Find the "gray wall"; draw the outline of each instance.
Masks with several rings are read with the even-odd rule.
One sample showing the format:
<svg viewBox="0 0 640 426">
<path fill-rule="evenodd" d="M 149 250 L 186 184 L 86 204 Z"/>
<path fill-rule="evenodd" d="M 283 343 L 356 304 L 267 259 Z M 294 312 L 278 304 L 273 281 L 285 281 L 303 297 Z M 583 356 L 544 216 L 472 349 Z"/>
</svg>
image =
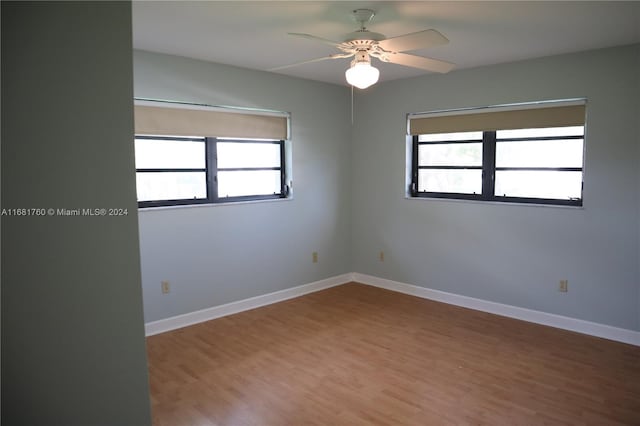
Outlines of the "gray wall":
<svg viewBox="0 0 640 426">
<path fill-rule="evenodd" d="M 2 217 L 2 425 L 150 425 L 140 278 L 137 215 L 134 180 L 131 33 L 131 10 L 128 2 L 82 3 L 2 3 L 2 208 L 128 208 L 128 217 Z"/>
<path fill-rule="evenodd" d="M 639 104 L 640 48 L 636 45 L 532 60 L 383 83 L 356 95 L 354 127 L 350 126 L 349 93 L 346 88 L 148 52 L 134 52 L 135 96 L 163 99 L 292 111 L 294 200 L 282 202 L 144 211 L 140 213 L 141 252 L 146 321 L 152 321 L 278 290 L 353 271 L 472 297 L 636 330 L 640 329 L 640 241 Z M 543 207 L 436 200 L 405 200 L 406 162 L 405 115 L 410 112 L 579 97 L 588 98 L 584 208 Z M 159 290 L 162 279 L 172 282 L 172 294 L 163 296 Z M 558 280 L 569 279 L 569 293 L 557 292 Z M 311 251 L 320 252 L 320 264 L 311 264 Z M 378 261 L 379 250 L 385 250 L 385 262 Z"/>
<path fill-rule="evenodd" d="M 349 90 L 344 87 L 290 78 L 278 75 L 137 50 L 134 54 L 135 96 L 139 97 L 231 106 L 270 109 L 291 112 L 292 118 L 293 199 L 258 203 L 179 208 L 140 211 L 139 218 L 145 320 L 152 321 L 316 281 L 351 271 L 350 246 L 350 151 L 351 131 Z M 171 292 L 164 296 L 161 292 L 161 280 L 171 282 Z M 313 251 L 319 252 L 319 263 L 312 263 Z"/>
<path fill-rule="evenodd" d="M 639 107 L 640 45 L 518 62 L 380 84 L 357 98 L 352 157 L 352 183 L 353 267 L 354 271 L 444 291 L 630 329 L 639 330 L 639 244 L 640 170 Z M 584 209 L 493 204 L 437 200 L 408 200 L 404 198 L 406 165 L 405 114 L 412 112 L 577 97 L 588 98 L 584 203 Z M 556 291 L 560 279 L 569 279 L 569 292 L 565 294 Z M 379 249 L 386 252 L 386 261 L 380 262 L 377 257 Z"/>
</svg>

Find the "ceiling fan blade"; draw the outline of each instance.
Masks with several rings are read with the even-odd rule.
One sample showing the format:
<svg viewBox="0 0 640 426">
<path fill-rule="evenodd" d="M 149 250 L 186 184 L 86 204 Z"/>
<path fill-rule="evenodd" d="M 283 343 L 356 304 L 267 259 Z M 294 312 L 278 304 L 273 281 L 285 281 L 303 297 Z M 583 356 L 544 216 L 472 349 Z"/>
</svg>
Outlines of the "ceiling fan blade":
<svg viewBox="0 0 640 426">
<path fill-rule="evenodd" d="M 353 53 L 346 53 L 342 54 L 335 54 L 325 57 L 308 60 L 282 66 L 269 69 L 266 71 L 276 71 L 305 64 L 317 62 L 332 59 L 348 58 L 354 55 Z"/>
<path fill-rule="evenodd" d="M 378 45 L 384 49 L 391 52 L 400 52 L 426 48 L 446 44 L 450 41 L 436 30 L 430 29 L 422 31 L 408 34 L 380 41 Z"/>
<path fill-rule="evenodd" d="M 401 53 L 387 54 L 384 58 L 380 58 L 385 62 L 388 62 L 429 71 L 441 73 L 446 73 L 455 68 L 455 64 L 439 60 L 413 55 Z"/>
<path fill-rule="evenodd" d="M 336 47 L 341 43 L 308 34 L 300 33 L 288 33 L 288 35 L 294 36 L 309 39 L 307 40 L 317 41 Z"/>
</svg>

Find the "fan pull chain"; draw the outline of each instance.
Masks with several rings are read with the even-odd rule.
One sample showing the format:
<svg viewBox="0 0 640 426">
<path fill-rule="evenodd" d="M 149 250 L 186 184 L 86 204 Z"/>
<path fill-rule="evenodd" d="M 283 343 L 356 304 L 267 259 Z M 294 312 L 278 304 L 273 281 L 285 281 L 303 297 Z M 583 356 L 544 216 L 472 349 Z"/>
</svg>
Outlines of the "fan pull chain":
<svg viewBox="0 0 640 426">
<path fill-rule="evenodd" d="M 353 127 L 354 121 L 354 88 L 355 87 L 351 86 L 351 123 Z"/>
</svg>

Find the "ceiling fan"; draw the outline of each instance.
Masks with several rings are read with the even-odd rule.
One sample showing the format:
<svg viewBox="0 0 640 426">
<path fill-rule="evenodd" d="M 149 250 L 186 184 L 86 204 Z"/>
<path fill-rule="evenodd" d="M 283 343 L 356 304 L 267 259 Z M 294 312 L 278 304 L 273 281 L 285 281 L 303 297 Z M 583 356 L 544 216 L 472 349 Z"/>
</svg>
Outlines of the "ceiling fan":
<svg viewBox="0 0 640 426">
<path fill-rule="evenodd" d="M 446 44 L 450 41 L 436 30 L 430 29 L 391 38 L 387 38 L 382 34 L 369 31 L 365 26 L 375 15 L 375 11 L 368 9 L 357 9 L 352 12 L 354 20 L 360 24 L 360 29 L 347 35 L 342 43 L 303 33 L 288 33 L 289 35 L 321 42 L 335 47 L 343 52 L 324 57 L 300 62 L 270 69 L 269 71 L 276 71 L 304 64 L 331 59 L 353 58 L 350 68 L 345 71 L 346 81 L 353 86 L 364 89 L 376 83 L 379 77 L 379 70 L 371 65 L 371 57 L 377 58 L 382 61 L 439 73 L 447 73 L 456 66 L 451 63 L 430 58 L 413 55 L 402 52 Z"/>
</svg>

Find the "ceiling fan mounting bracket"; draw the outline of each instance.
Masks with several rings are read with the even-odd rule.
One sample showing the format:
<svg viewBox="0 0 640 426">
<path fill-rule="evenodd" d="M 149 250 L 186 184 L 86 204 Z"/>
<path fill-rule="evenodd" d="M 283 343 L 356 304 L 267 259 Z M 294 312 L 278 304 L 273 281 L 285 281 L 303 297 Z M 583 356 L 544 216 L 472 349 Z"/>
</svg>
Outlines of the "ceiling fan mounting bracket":
<svg viewBox="0 0 640 426">
<path fill-rule="evenodd" d="M 375 15 L 375 11 L 370 9 L 356 9 L 352 11 L 352 16 L 355 21 L 360 24 L 361 29 L 365 29 L 365 23 L 369 22 Z"/>
</svg>

